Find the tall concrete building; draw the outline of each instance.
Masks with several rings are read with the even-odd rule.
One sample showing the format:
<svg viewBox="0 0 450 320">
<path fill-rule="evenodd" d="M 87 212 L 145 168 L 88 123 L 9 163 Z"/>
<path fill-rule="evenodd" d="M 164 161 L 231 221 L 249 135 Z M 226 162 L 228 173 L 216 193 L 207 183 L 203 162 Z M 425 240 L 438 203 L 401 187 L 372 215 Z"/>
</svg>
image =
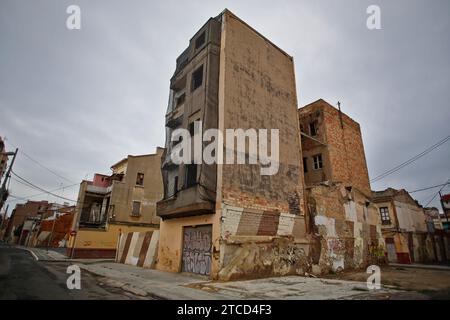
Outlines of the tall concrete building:
<svg viewBox="0 0 450 320">
<path fill-rule="evenodd" d="M 219 16 L 209 19 L 191 39 L 187 48 L 177 59 L 175 72 L 171 80 L 169 104 L 166 116 L 166 154 L 162 163 L 164 187 L 164 199 L 157 204 L 157 213 L 162 218 L 161 225 L 157 268 L 166 271 L 195 273 L 226 280 L 242 277 L 255 277 L 301 273 L 306 270 L 308 250 L 306 212 L 299 124 L 297 113 L 297 100 L 293 58 L 228 10 L 224 10 Z M 223 133 L 228 129 L 279 130 L 279 158 L 277 162 L 278 170 L 274 175 L 261 175 L 262 163 L 226 164 L 187 163 L 178 165 L 173 161 L 171 154 L 177 143 L 171 141 L 172 133 L 179 128 L 188 129 L 192 135 L 203 134 L 209 129 L 218 129 Z M 217 153 L 239 155 L 236 151 L 226 147 L 231 139 L 224 138 L 224 144 L 219 146 Z M 247 160 L 253 156 L 248 141 L 244 156 Z M 197 132 L 195 121 L 202 121 L 202 130 Z M 268 132 L 268 146 L 275 137 Z"/>
</svg>

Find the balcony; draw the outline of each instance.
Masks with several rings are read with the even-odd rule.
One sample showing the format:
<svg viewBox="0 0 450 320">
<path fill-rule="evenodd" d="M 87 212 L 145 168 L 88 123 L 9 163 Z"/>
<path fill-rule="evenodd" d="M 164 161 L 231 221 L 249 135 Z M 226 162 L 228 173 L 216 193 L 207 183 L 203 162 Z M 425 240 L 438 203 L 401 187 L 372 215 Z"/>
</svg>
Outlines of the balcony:
<svg viewBox="0 0 450 320">
<path fill-rule="evenodd" d="M 200 193 L 200 185 L 195 185 L 190 188 L 179 190 L 175 197 L 161 200 L 157 204 L 157 215 L 161 217 L 163 220 L 167 219 L 191 216 L 207 214 L 211 214 L 215 212 L 215 203 L 211 201 L 203 199 Z"/>
</svg>

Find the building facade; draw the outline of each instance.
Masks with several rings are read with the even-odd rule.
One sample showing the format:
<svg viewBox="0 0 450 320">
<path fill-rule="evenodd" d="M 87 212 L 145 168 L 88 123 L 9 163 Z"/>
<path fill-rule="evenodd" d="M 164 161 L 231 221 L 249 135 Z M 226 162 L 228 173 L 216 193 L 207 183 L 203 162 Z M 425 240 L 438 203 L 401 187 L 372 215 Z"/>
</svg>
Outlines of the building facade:
<svg viewBox="0 0 450 320">
<path fill-rule="evenodd" d="M 166 117 L 166 153 L 162 165 L 164 181 L 164 199 L 158 203 L 158 215 L 162 218 L 157 263 L 157 269 L 175 272 L 190 272 L 224 280 L 265 276 L 303 273 L 307 269 L 308 250 L 306 214 L 299 126 L 297 114 L 297 101 L 293 58 L 279 48 L 229 11 L 225 10 L 218 16 L 209 20 L 191 39 L 188 47 L 177 60 L 177 67 L 171 81 L 169 105 Z M 220 164 L 174 164 L 171 152 L 175 146 L 171 138 L 172 133 L 179 128 L 188 129 L 193 135 L 203 134 L 210 128 L 223 132 L 227 129 L 269 129 L 279 129 L 279 156 L 277 173 L 272 175 L 261 175 L 262 163 Z M 218 144 L 217 153 L 239 155 L 235 149 L 229 147 L 234 137 L 224 138 L 224 145 Z M 242 153 L 247 160 L 253 155 L 247 147 Z M 194 122 L 199 120 L 203 123 L 200 131 Z M 268 146 L 273 138 L 270 134 Z"/>
<path fill-rule="evenodd" d="M 34 218 L 41 217 L 48 209 L 51 204 L 47 201 L 28 201 L 24 204 L 17 204 L 13 210 L 9 219 L 4 236 L 5 240 L 12 244 L 18 243 L 19 239 L 25 239 L 28 235 L 29 230 L 27 228 L 25 231 L 26 235 L 22 233 L 22 229 L 25 221 L 29 218 Z"/>
<path fill-rule="evenodd" d="M 423 262 L 432 261 L 434 256 L 433 247 L 428 243 L 431 241 L 426 222 L 427 218 L 422 207 L 418 202 L 411 197 L 407 191 L 403 189 L 399 190 L 389 188 L 382 191 L 377 191 L 373 193 L 373 200 L 376 204 L 381 219 L 382 231 L 386 244 L 387 255 L 389 262 L 403 263 L 407 264 L 415 262 Z"/>
<path fill-rule="evenodd" d="M 317 273 L 337 272 L 345 269 L 362 268 L 374 263 L 378 264 L 384 262 L 384 243 L 380 226 L 380 221 L 376 206 L 371 200 L 371 192 L 362 136 L 359 124 L 341 111 L 322 99 L 320 99 L 299 109 L 298 114 L 300 125 L 304 172 L 308 207 L 310 215 L 312 234 L 310 256 L 311 254 L 313 270 Z"/>
<path fill-rule="evenodd" d="M 1 136 L 0 139 L 0 181 L 2 181 L 3 177 L 7 167 L 8 156 L 6 155 L 6 151 L 5 144 Z"/>
<path fill-rule="evenodd" d="M 69 238 L 68 255 L 73 257 L 98 258 L 115 258 L 118 237 L 123 233 L 153 231 L 159 228 L 159 219 L 156 215 L 156 204 L 163 196 L 163 187 L 161 173 L 161 158 L 165 150 L 158 147 L 155 154 L 136 156 L 129 156 L 110 167 L 113 173 L 109 175 L 95 174 L 93 181 L 83 181 L 80 186 L 76 212 L 72 228 L 77 233 Z"/>
</svg>

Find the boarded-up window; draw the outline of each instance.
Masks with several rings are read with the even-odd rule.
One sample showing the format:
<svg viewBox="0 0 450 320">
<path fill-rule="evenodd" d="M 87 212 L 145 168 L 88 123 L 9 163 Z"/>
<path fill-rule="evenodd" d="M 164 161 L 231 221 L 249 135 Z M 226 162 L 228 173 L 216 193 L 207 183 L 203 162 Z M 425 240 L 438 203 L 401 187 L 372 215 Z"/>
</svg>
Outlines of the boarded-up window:
<svg viewBox="0 0 450 320">
<path fill-rule="evenodd" d="M 132 216 L 139 216 L 140 214 L 141 206 L 141 202 L 139 201 L 133 201 L 132 208 Z"/>
<path fill-rule="evenodd" d="M 142 173 L 137 173 L 136 185 L 141 186 L 143 186 L 144 182 L 144 174 Z"/>
</svg>

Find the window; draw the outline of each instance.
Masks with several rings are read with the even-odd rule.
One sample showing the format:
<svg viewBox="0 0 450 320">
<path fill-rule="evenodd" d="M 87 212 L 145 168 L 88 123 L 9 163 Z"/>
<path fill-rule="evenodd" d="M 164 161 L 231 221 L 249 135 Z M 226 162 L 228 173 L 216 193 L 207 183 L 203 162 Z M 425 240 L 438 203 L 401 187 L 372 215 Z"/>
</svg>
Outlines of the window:
<svg viewBox="0 0 450 320">
<path fill-rule="evenodd" d="M 195 130 L 195 122 L 191 122 L 189 125 L 189 130 L 191 137 L 194 136 Z"/>
<path fill-rule="evenodd" d="M 387 207 L 382 207 L 378 210 L 380 210 L 381 220 L 383 225 L 389 225 L 391 223 L 389 213 L 389 211 Z"/>
<path fill-rule="evenodd" d="M 191 91 L 193 91 L 200 87 L 202 85 L 203 81 L 203 64 L 202 66 L 197 69 L 197 70 L 193 72 L 191 79 Z"/>
<path fill-rule="evenodd" d="M 318 170 L 323 168 L 322 155 L 320 154 L 313 156 L 314 166 L 314 170 Z"/>
<path fill-rule="evenodd" d="M 136 185 L 141 186 L 143 186 L 144 182 L 144 174 L 142 173 L 137 173 Z"/>
<path fill-rule="evenodd" d="M 176 106 L 177 107 L 183 104 L 185 100 L 185 93 L 181 94 L 177 99 Z"/>
<path fill-rule="evenodd" d="M 205 36 L 205 32 L 204 32 L 200 34 L 195 41 L 195 49 L 200 49 L 198 48 L 202 47 L 205 42 L 206 37 Z"/>
<path fill-rule="evenodd" d="M 140 216 L 141 202 L 139 201 L 133 201 L 132 206 L 132 216 Z"/>
<path fill-rule="evenodd" d="M 193 137 L 195 133 L 195 122 L 199 122 L 200 120 L 201 119 L 196 119 L 196 120 L 190 123 L 189 126 L 188 130 L 189 130 L 191 137 Z"/>
<path fill-rule="evenodd" d="M 316 136 L 318 133 L 318 125 L 317 121 L 314 121 L 309 124 L 310 134 L 312 136 Z"/>
<path fill-rule="evenodd" d="M 186 179 L 185 184 L 186 188 L 189 188 L 197 184 L 197 165 L 195 164 L 188 164 L 186 167 Z"/>
<path fill-rule="evenodd" d="M 308 172 L 307 162 L 307 158 L 305 156 L 303 159 L 303 168 L 305 173 Z"/>
<path fill-rule="evenodd" d="M 173 191 L 173 195 L 176 195 L 178 191 L 178 176 L 175 176 L 174 178 L 174 182 L 173 186 L 174 190 Z"/>
</svg>

